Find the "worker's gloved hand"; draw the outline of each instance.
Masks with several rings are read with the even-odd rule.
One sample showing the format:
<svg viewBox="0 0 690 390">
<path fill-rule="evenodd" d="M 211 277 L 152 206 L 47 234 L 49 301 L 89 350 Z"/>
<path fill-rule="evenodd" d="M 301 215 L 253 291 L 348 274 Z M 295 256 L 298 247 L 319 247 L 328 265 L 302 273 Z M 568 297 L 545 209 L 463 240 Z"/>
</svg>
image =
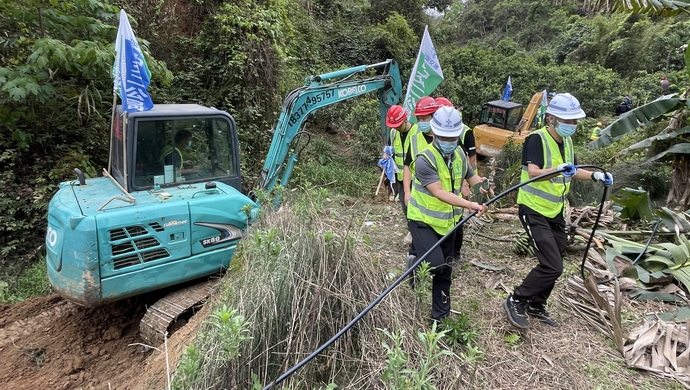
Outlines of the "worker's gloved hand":
<svg viewBox="0 0 690 390">
<path fill-rule="evenodd" d="M 606 186 L 611 186 L 613 183 L 613 178 L 611 174 L 607 172 L 605 174 L 602 172 L 594 172 L 592 175 L 592 180 L 601 182 Z"/>
<path fill-rule="evenodd" d="M 570 177 L 576 174 L 578 168 L 574 165 L 563 163 L 564 164 L 559 164 L 557 168 L 558 170 L 565 169 L 563 172 L 563 176 Z"/>
</svg>

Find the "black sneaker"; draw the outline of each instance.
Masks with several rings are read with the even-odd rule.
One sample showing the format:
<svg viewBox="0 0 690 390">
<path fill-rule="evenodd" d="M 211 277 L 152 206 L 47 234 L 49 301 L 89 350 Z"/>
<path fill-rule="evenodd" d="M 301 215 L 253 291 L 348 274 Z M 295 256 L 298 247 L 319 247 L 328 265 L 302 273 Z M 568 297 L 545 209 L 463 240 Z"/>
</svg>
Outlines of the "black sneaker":
<svg viewBox="0 0 690 390">
<path fill-rule="evenodd" d="M 526 304 L 528 303 L 520 301 L 514 299 L 511 293 L 503 303 L 503 307 L 507 313 L 509 321 L 514 325 L 519 328 L 528 329 L 529 325 L 525 311 Z"/>
<path fill-rule="evenodd" d="M 555 327 L 559 327 L 558 323 L 550 317 L 549 313 L 544 308 L 543 304 L 535 303 L 529 303 L 526 307 L 525 311 L 528 315 L 537 319 L 542 323 L 548 326 Z"/>
</svg>

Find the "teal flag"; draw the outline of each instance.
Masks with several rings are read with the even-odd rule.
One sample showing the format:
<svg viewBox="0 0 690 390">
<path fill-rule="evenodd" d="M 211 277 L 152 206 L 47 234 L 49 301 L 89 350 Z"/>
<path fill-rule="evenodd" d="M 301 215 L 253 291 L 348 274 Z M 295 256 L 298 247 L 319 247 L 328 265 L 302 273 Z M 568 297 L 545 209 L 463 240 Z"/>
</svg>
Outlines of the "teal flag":
<svg viewBox="0 0 690 390">
<path fill-rule="evenodd" d="M 408 83 L 407 90 L 403 105 L 410 115 L 409 121 L 416 122 L 416 119 L 413 114 L 415 106 L 421 97 L 430 96 L 436 87 L 440 84 L 444 77 L 442 71 L 437 55 L 428 32 L 428 26 L 425 29 L 419 52 Z"/>
</svg>

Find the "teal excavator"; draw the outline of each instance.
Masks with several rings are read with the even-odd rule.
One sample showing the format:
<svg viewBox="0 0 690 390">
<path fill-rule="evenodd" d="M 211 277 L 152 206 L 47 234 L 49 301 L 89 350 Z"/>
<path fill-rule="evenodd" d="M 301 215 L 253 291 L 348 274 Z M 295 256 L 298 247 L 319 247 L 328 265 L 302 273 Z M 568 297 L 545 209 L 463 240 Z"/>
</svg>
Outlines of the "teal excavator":
<svg viewBox="0 0 690 390">
<path fill-rule="evenodd" d="M 119 105 L 112 118 L 108 169 L 103 169 L 103 177 L 87 179 L 76 169 L 77 179 L 62 183 L 49 205 L 47 230 L 45 239 L 48 276 L 52 287 L 63 297 L 83 306 L 94 306 L 177 285 L 186 284 L 149 307 L 140 325 L 141 336 L 152 345 L 162 342 L 171 325 L 202 303 L 210 295 L 213 279 L 197 282 L 201 278 L 215 275 L 228 267 L 235 251 L 248 226 L 256 217 L 259 205 L 241 192 L 240 157 L 235 122 L 230 113 L 194 104 L 158 104 L 151 110 L 126 114 Z M 400 101 L 402 84 L 397 63 L 393 59 L 382 62 L 307 77 L 304 86 L 293 91 L 287 96 L 273 131 L 273 139 L 255 189 L 271 192 L 277 184 L 287 187 L 293 168 L 310 139 L 302 127 L 308 115 L 325 106 L 372 92 L 379 92 L 382 135 L 386 137 L 385 116 L 388 108 Z"/>
</svg>

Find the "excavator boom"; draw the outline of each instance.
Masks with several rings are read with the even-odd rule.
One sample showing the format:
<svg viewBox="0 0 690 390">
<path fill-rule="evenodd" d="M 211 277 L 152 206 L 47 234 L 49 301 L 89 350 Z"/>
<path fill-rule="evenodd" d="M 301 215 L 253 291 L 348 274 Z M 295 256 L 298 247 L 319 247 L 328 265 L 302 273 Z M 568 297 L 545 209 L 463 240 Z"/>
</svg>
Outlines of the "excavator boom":
<svg viewBox="0 0 690 390">
<path fill-rule="evenodd" d="M 402 84 L 397 63 L 391 59 L 371 65 L 364 65 L 318 75 L 306 77 L 304 86 L 294 90 L 286 97 L 279 117 L 273 130 L 274 136 L 261 173 L 255 188 L 269 192 L 273 190 L 281 174 L 279 185 L 286 186 L 289 180 L 300 153 L 307 144 L 300 145 L 301 127 L 307 116 L 320 108 L 371 92 L 378 91 L 380 103 L 380 120 L 382 131 L 382 137 L 386 137 L 385 115 L 389 107 L 400 102 Z M 357 75 L 370 69 L 382 69 L 381 74 L 362 79 L 352 79 Z"/>
<path fill-rule="evenodd" d="M 543 100 L 543 96 L 547 91 L 542 91 L 534 94 L 531 99 L 529 104 L 524 112 L 523 116 L 517 128 L 518 134 L 526 133 L 528 132 L 541 105 Z"/>
</svg>

